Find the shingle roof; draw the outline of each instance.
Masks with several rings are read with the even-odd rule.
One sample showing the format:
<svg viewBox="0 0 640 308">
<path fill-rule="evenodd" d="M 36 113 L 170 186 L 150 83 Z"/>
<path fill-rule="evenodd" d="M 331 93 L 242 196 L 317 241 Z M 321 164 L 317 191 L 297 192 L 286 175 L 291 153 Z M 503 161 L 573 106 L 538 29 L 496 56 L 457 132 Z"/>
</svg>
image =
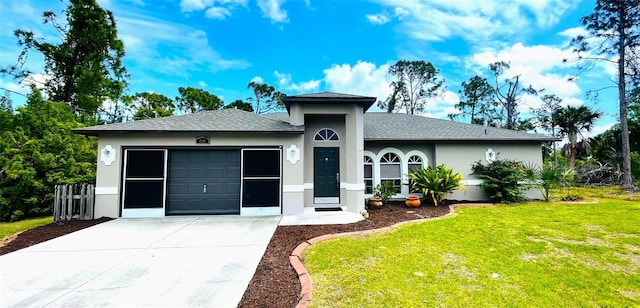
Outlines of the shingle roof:
<svg viewBox="0 0 640 308">
<path fill-rule="evenodd" d="M 151 133 L 178 133 L 201 132 L 257 132 L 262 133 L 269 132 L 292 133 L 303 133 L 305 128 L 298 126 L 292 126 L 285 122 L 264 117 L 253 113 L 235 109 L 222 109 L 224 110 L 208 111 L 184 115 L 142 120 L 131 122 L 109 124 L 76 129 L 73 132 L 86 135 L 95 135 L 109 133 L 130 133 L 134 132 Z"/>
<path fill-rule="evenodd" d="M 435 140 L 449 141 L 458 140 L 462 141 L 485 140 L 508 141 L 524 140 L 539 141 L 549 141 L 556 140 L 557 138 L 501 128 L 490 127 L 479 125 L 463 123 L 408 114 L 374 112 L 364 114 L 364 127 L 363 131 L 365 140 Z"/>
<path fill-rule="evenodd" d="M 272 132 L 285 133 L 304 133 L 304 127 L 289 125 L 289 115 L 285 113 L 277 113 L 260 115 L 236 109 L 224 109 L 176 116 L 122 123 L 118 123 L 75 129 L 74 132 L 86 135 L 94 135 L 118 133 L 187 133 L 191 132 L 266 133 Z M 380 140 L 462 141 L 487 140 L 504 141 L 551 141 L 557 138 L 511 130 L 456 122 L 413 115 L 394 113 L 371 112 L 364 114 L 364 139 L 369 141 Z"/>
<path fill-rule="evenodd" d="M 292 103 L 313 104 L 351 104 L 355 103 L 363 106 L 364 111 L 367 111 L 375 102 L 378 98 L 357 95 L 329 92 L 322 92 L 318 93 L 314 93 L 291 96 L 285 96 L 283 101 L 287 110 L 289 110 Z"/>
<path fill-rule="evenodd" d="M 288 98 L 313 98 L 324 99 L 328 98 L 341 99 L 363 99 L 372 98 L 376 99 L 374 97 L 370 97 L 358 95 L 341 93 L 329 92 L 321 92 L 317 93 L 313 93 L 305 94 L 290 96 L 285 96 Z"/>
<path fill-rule="evenodd" d="M 508 141 L 520 141 L 524 140 L 537 141 L 548 141 L 557 140 L 557 138 L 511 130 L 500 128 L 469 124 L 414 115 L 395 113 L 370 112 L 364 114 L 364 128 L 363 126 L 364 139 L 369 141 L 380 140 L 410 140 L 433 141 L 464 141 L 485 140 Z M 263 116 L 285 122 L 288 122 L 288 114 L 284 113 L 276 113 Z"/>
</svg>

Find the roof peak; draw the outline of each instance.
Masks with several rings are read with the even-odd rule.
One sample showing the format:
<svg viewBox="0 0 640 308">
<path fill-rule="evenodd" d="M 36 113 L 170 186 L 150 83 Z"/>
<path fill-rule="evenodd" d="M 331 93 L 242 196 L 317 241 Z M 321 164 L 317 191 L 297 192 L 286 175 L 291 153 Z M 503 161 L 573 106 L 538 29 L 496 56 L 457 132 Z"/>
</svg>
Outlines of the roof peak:
<svg viewBox="0 0 640 308">
<path fill-rule="evenodd" d="M 321 92 L 317 93 L 313 93 L 290 96 L 285 96 L 283 100 L 287 111 L 290 111 L 290 107 L 292 103 L 307 104 L 357 104 L 362 106 L 365 112 L 374 104 L 377 99 L 376 97 L 372 97 L 357 95 L 340 93 L 330 92 Z"/>
</svg>

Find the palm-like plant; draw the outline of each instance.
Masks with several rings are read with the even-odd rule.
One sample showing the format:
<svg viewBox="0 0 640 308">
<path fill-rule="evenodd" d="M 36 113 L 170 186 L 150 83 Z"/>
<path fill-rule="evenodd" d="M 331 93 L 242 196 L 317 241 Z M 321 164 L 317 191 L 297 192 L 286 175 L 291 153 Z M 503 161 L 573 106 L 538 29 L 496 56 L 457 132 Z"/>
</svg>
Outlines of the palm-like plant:
<svg viewBox="0 0 640 308">
<path fill-rule="evenodd" d="M 436 207 L 440 201 L 441 202 L 446 194 L 458 189 L 465 189 L 464 185 L 462 185 L 463 177 L 458 173 L 453 174 L 453 169 L 446 167 L 443 164 L 435 167 L 418 168 L 409 174 L 409 180 L 410 192 L 422 192 L 424 198 L 430 197 Z"/>
<path fill-rule="evenodd" d="M 592 110 L 586 106 L 580 106 L 578 107 L 570 106 L 558 109 L 554 113 L 554 117 L 557 121 L 558 126 L 561 134 L 567 136 L 569 143 L 568 150 L 569 148 L 569 167 L 574 170 L 575 166 L 575 162 L 577 149 L 577 140 L 579 135 L 585 140 L 586 140 L 582 134 L 583 131 L 591 131 L 592 128 L 596 120 L 602 116 L 602 113 Z"/>
</svg>

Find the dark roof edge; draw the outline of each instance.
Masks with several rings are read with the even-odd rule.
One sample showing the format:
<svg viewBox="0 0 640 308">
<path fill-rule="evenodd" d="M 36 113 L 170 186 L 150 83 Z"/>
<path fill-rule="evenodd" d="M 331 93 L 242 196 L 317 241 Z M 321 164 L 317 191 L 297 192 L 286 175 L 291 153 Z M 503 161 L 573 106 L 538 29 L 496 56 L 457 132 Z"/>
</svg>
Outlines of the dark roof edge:
<svg viewBox="0 0 640 308">
<path fill-rule="evenodd" d="M 501 138 L 487 138 L 463 139 L 441 138 L 405 138 L 401 139 L 395 138 L 370 138 L 364 137 L 364 141 L 440 141 L 459 142 L 480 141 L 484 142 L 489 141 L 501 142 L 516 141 L 546 142 L 557 141 L 561 141 L 562 139 L 550 137 L 546 138 L 543 137 L 539 138 L 519 138 L 515 137 Z"/>
<path fill-rule="evenodd" d="M 284 97 L 283 101 L 288 112 L 290 109 L 290 105 L 293 103 L 311 103 L 315 104 L 328 103 L 356 103 L 362 105 L 365 113 L 376 101 L 378 99 L 375 97 L 301 97 L 292 96 L 288 97 Z"/>
<path fill-rule="evenodd" d="M 89 136 L 110 135 L 120 135 L 129 134 L 127 135 L 138 134 L 154 135 L 163 134 L 169 134 L 173 135 L 180 134 L 206 134 L 210 133 L 221 134 L 269 134 L 275 133 L 290 134 L 304 134 L 304 130 L 276 130 L 244 131 L 196 131 L 186 130 L 182 131 L 168 130 L 94 130 L 72 129 L 72 132 L 77 134 Z"/>
</svg>

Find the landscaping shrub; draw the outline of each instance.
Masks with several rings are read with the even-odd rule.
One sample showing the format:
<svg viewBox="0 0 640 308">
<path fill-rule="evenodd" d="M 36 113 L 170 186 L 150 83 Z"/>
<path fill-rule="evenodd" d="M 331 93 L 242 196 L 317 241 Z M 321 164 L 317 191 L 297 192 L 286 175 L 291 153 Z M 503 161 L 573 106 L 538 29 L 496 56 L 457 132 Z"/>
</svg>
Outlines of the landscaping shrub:
<svg viewBox="0 0 640 308">
<path fill-rule="evenodd" d="M 543 168 L 534 168 L 535 175 L 535 179 L 543 194 L 545 201 L 550 202 L 550 192 L 552 189 L 567 185 L 571 183 L 574 174 L 573 170 L 558 164 L 554 164 L 553 162 L 548 162 L 543 164 Z"/>
<path fill-rule="evenodd" d="M 375 187 L 374 186 L 373 192 L 374 196 L 380 198 L 383 204 L 387 204 L 389 199 L 396 194 L 396 190 L 392 181 L 383 181 Z"/>
<path fill-rule="evenodd" d="M 444 199 L 445 194 L 450 193 L 458 189 L 464 189 L 462 183 L 463 177 L 458 173 L 453 173 L 453 169 L 447 167 L 443 165 L 439 165 L 433 168 L 429 166 L 425 168 L 418 168 L 409 174 L 409 182 L 408 184 L 411 192 L 421 192 L 425 198 L 429 197 L 435 206 Z"/>
<path fill-rule="evenodd" d="M 478 160 L 472 167 L 472 173 L 480 179 L 484 180 L 480 186 L 493 202 L 505 203 L 522 202 L 526 200 L 524 191 L 531 186 L 530 170 L 525 169 L 522 162 L 511 160 L 497 160 L 485 166 Z"/>
</svg>

